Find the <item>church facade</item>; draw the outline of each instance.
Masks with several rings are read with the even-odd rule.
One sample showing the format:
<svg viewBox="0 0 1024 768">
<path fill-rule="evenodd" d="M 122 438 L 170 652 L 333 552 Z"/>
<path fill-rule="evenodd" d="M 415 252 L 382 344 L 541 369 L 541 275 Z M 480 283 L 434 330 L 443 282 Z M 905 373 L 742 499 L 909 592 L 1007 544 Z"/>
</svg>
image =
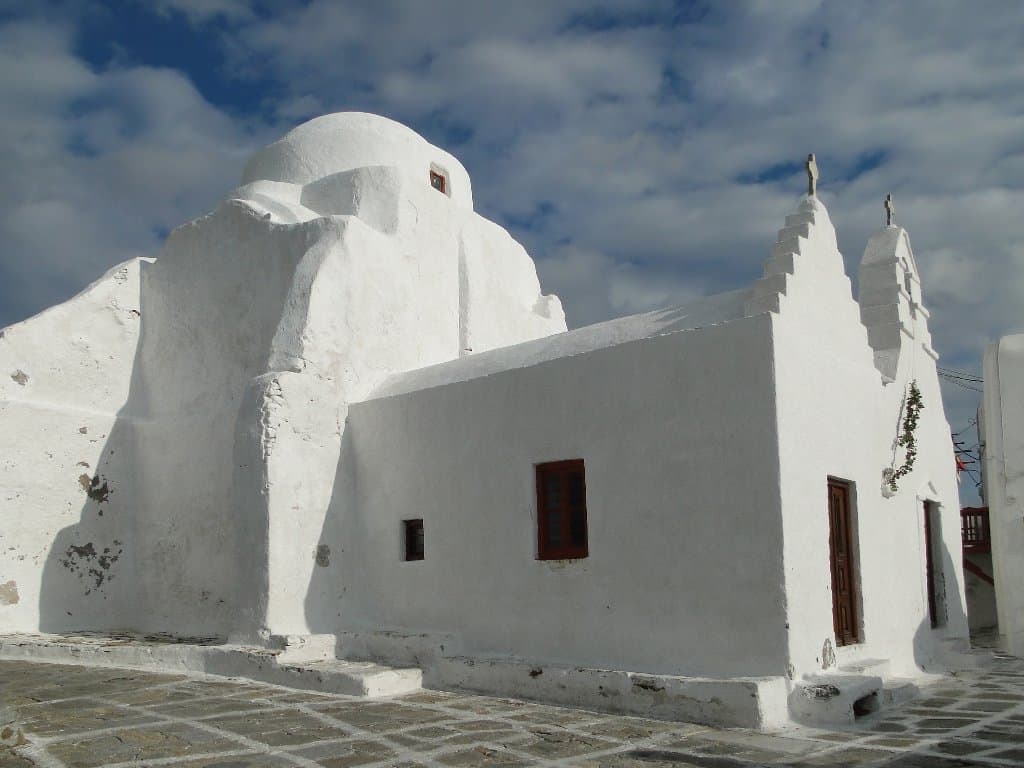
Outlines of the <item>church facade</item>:
<svg viewBox="0 0 1024 768">
<path fill-rule="evenodd" d="M 828 213 L 812 187 L 780 231 L 761 278 L 746 288 L 676 307 L 567 331 L 559 300 L 541 292 L 533 261 L 505 230 L 474 213 L 469 175 L 457 160 L 399 124 L 371 115 L 337 113 L 305 123 L 252 157 L 239 186 L 212 213 L 173 231 L 159 257 L 121 264 L 77 297 L 2 332 L 0 566 L 0 632 L 136 631 L 220 637 L 233 644 L 329 648 L 329 654 L 420 668 L 425 683 L 620 711 L 766 728 L 797 719 L 854 717 L 946 666 L 967 641 L 955 466 L 917 269 L 906 231 L 890 223 L 871 237 L 861 262 L 859 298 L 855 301 Z"/>
</svg>

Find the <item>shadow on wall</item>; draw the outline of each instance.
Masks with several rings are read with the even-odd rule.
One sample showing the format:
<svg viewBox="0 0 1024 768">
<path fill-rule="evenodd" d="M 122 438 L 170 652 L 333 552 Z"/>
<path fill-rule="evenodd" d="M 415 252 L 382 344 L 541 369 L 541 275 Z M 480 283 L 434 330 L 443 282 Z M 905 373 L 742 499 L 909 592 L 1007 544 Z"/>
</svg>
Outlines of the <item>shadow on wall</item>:
<svg viewBox="0 0 1024 768">
<path fill-rule="evenodd" d="M 916 631 L 913 640 L 914 660 L 916 665 L 925 672 L 942 673 L 950 668 L 950 652 L 969 650 L 969 639 L 964 636 L 961 644 L 961 637 L 967 633 L 967 620 L 966 607 L 960 599 L 954 576 L 956 562 L 941 537 L 941 531 L 935 531 L 937 541 L 935 566 L 936 626 L 932 626 L 930 616 L 926 616 Z M 945 641 L 952 631 L 952 640 Z M 942 517 L 936 514 L 935 521 L 939 521 Z"/>
<path fill-rule="evenodd" d="M 836 660 L 830 639 L 826 644 L 827 653 L 832 657 L 818 677 L 792 689 L 787 699 L 790 715 L 797 723 L 821 727 L 824 721 L 849 722 L 877 711 L 882 702 L 879 695 L 880 687 L 897 681 L 888 681 L 869 672 L 867 678 L 831 676 L 836 670 Z M 925 673 L 940 674 L 957 668 L 956 651 L 968 651 L 969 641 L 956 633 L 966 629 L 966 617 L 961 600 L 948 601 L 947 594 L 959 595 L 959 590 L 952 589 L 946 592 L 945 583 L 950 581 L 954 562 L 944 544 L 935 551 L 942 569 L 937 569 L 937 593 L 940 598 L 937 625 L 933 627 L 930 616 L 926 614 L 917 626 L 912 639 L 914 664 Z M 915 696 L 920 691 L 914 682 L 912 689 Z"/>
<path fill-rule="evenodd" d="M 356 461 L 351 424 L 346 416 L 331 499 L 327 509 L 317 547 L 311 554 L 316 564 L 305 599 L 305 615 L 310 632 L 316 634 L 334 634 L 340 631 L 346 600 L 346 582 L 343 571 L 346 544 L 362 540 L 351 529 L 354 524 L 359 524 L 358 516 L 353 515 L 356 487 Z"/>
<path fill-rule="evenodd" d="M 137 533 L 137 476 L 135 427 L 131 417 L 139 390 L 139 344 L 136 349 L 128 398 L 112 421 L 82 411 L 78 431 L 92 443 L 104 441 L 99 452 L 89 451 L 92 462 L 83 457 L 73 469 L 83 496 L 79 522 L 57 532 L 43 566 L 40 588 L 40 631 L 57 633 L 79 630 L 131 629 L 136 622 L 136 566 L 134 549 Z M 72 411 L 68 417 L 68 426 L 76 416 Z"/>
</svg>

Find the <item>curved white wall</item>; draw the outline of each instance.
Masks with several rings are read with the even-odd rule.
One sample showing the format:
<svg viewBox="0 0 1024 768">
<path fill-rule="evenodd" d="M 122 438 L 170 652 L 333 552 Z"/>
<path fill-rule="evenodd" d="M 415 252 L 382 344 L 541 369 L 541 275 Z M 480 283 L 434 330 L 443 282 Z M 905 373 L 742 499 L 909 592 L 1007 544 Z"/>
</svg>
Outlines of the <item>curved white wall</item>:
<svg viewBox="0 0 1024 768">
<path fill-rule="evenodd" d="M 448 195 L 458 207 L 473 209 L 473 200 L 470 178 L 464 167 L 454 156 L 432 145 L 406 126 L 383 117 L 366 113 L 336 113 L 318 117 L 295 128 L 279 140 L 255 154 L 247 164 L 243 173 L 242 184 L 265 180 L 304 185 L 333 174 L 367 166 L 392 166 L 429 187 L 431 169 L 443 173 L 448 179 Z"/>
</svg>

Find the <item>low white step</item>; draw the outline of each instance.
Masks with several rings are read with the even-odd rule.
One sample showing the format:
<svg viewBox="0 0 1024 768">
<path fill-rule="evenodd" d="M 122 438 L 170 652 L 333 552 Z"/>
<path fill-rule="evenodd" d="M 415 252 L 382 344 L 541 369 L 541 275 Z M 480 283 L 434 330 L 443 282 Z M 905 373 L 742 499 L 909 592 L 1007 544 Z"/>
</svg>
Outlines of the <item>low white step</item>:
<svg viewBox="0 0 1024 768">
<path fill-rule="evenodd" d="M 877 711 L 884 703 L 882 678 L 877 676 L 863 676 L 842 673 L 816 676 L 798 683 L 790 697 L 790 713 L 795 720 L 804 724 L 822 726 L 853 723 L 858 717 Z"/>
<path fill-rule="evenodd" d="M 881 702 L 883 707 L 889 706 L 905 702 L 917 697 L 920 692 L 920 690 L 916 682 L 910 679 L 898 678 L 891 678 L 885 682 L 885 686 L 880 694 Z"/>
<path fill-rule="evenodd" d="M 304 663 L 300 665 L 279 665 L 273 679 L 263 678 L 265 682 L 272 682 L 283 686 L 372 698 L 405 694 L 420 690 L 422 686 L 422 671 L 417 668 L 394 668 L 371 662 L 340 660 L 329 660 Z"/>
<path fill-rule="evenodd" d="M 441 658 L 428 672 L 427 687 L 445 690 L 464 690 L 490 695 L 508 696 L 554 704 L 651 718 L 766 730 L 780 728 L 788 722 L 786 710 L 787 685 L 784 677 L 705 678 L 654 674 L 533 662 L 528 659 L 463 657 Z"/>
<path fill-rule="evenodd" d="M 0 635 L 0 659 L 36 661 L 229 676 L 296 688 L 371 698 L 409 693 L 419 690 L 422 684 L 422 671 L 417 668 L 397 668 L 371 662 L 330 659 L 292 661 L 279 649 L 214 643 L 200 644 L 185 642 L 152 642 L 143 637 L 121 636 L 109 639 L 99 635 L 70 636 L 35 634 Z M 318 638 L 312 645 L 319 654 L 327 643 Z"/>
<path fill-rule="evenodd" d="M 886 659 L 863 659 L 843 664 L 838 667 L 838 672 L 842 674 L 885 677 L 888 675 L 890 667 L 890 660 Z"/>
</svg>

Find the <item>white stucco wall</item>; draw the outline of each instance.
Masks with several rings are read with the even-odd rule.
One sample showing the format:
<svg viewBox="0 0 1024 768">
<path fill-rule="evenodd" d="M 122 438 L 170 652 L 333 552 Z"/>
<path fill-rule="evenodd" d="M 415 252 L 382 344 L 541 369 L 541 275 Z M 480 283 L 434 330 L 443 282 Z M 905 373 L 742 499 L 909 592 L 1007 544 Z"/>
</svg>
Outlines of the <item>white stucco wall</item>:
<svg viewBox="0 0 1024 768">
<path fill-rule="evenodd" d="M 238 601 L 245 593 L 240 577 L 255 578 L 245 566 L 266 559 L 265 550 L 247 549 L 253 526 L 265 525 L 255 509 L 236 504 L 235 479 L 239 471 L 260 480 L 264 473 L 258 461 L 239 467 L 235 455 L 236 428 L 249 382 L 267 372 L 274 345 L 297 283 L 307 292 L 318 264 L 343 235 L 345 222 L 319 219 L 295 227 L 276 227 L 238 203 L 228 203 L 209 216 L 174 232 L 143 284 L 144 323 L 138 374 L 140 411 L 139 472 L 141 480 L 139 556 L 154 566 L 139 576 L 141 614 L 139 620 L 143 628 L 203 633 L 224 633 Z"/>
<path fill-rule="evenodd" d="M 913 674 L 922 666 L 936 670 L 947 639 L 967 637 L 959 538 L 959 509 L 951 441 L 922 310 L 918 309 L 904 340 L 893 356 L 877 356 L 861 318 L 861 307 L 853 299 L 828 213 L 818 201 L 805 201 L 786 224 L 803 228 L 788 257 L 777 252 L 773 260 L 787 259 L 789 269 L 775 322 L 776 370 L 785 543 L 785 564 L 792 673 L 797 678 L 864 659 L 890 660 L 892 674 Z M 861 642 L 836 649 L 833 625 L 829 547 L 827 483 L 830 477 L 852 482 Z M 890 465 L 900 424 L 900 408 L 909 380 L 916 379 L 925 403 L 917 432 L 918 456 L 913 472 L 899 481 L 899 493 L 888 499 L 882 492 L 883 470 Z M 941 549 L 939 565 L 945 596 L 945 624 L 934 631 L 929 626 L 924 557 L 923 500 L 941 504 Z M 893 261 L 904 239 L 887 236 Z M 862 292 L 875 293 L 879 283 L 862 277 Z M 874 241 L 865 256 L 873 265 L 881 260 Z M 882 370 L 891 360 L 893 381 L 884 385 Z M 919 281 L 914 270 L 915 300 L 920 305 Z"/>
<path fill-rule="evenodd" d="M 983 435 L 985 472 L 985 500 L 989 507 L 992 544 L 993 573 L 1000 633 L 1006 638 L 1009 652 L 1020 655 L 1024 652 L 1024 516 L 1024 386 L 1024 334 L 1004 336 L 986 349 L 984 360 L 984 381 Z"/>
<path fill-rule="evenodd" d="M 998 620 L 995 590 L 994 585 L 971 573 L 965 569 L 964 573 L 965 581 L 965 593 L 967 602 L 969 626 L 971 631 L 998 629 Z M 965 553 L 965 557 L 986 574 L 992 577 L 993 571 L 993 562 L 991 553 L 976 553 Z"/>
<path fill-rule="evenodd" d="M 128 626 L 134 613 L 135 510 L 136 478 L 131 463 L 135 438 L 128 400 L 140 326 L 139 273 L 149 266 L 145 260 L 132 260 L 114 268 L 76 297 L 33 318 L 0 330 L 0 538 L 0 626 L 9 631 L 78 629 Z"/>
<path fill-rule="evenodd" d="M 543 662 L 666 673 L 730 676 L 779 673 L 786 656 L 774 426 L 770 320 L 763 317 L 633 341 L 519 368 L 514 362 L 558 343 L 560 337 L 496 351 L 438 368 L 452 382 L 400 394 L 401 381 L 383 389 L 383 397 L 351 406 L 349 428 L 353 446 L 355 503 L 335 519 L 338 540 L 345 549 L 340 580 L 342 628 L 450 634 L 449 649 L 475 656 L 511 656 Z M 581 561 L 536 561 L 535 463 L 572 458 L 585 459 L 590 555 Z M 426 558 L 420 562 L 402 561 L 402 519 L 424 519 Z M 459 370 L 469 363 L 493 371 L 480 378 L 460 381 Z"/>
</svg>

